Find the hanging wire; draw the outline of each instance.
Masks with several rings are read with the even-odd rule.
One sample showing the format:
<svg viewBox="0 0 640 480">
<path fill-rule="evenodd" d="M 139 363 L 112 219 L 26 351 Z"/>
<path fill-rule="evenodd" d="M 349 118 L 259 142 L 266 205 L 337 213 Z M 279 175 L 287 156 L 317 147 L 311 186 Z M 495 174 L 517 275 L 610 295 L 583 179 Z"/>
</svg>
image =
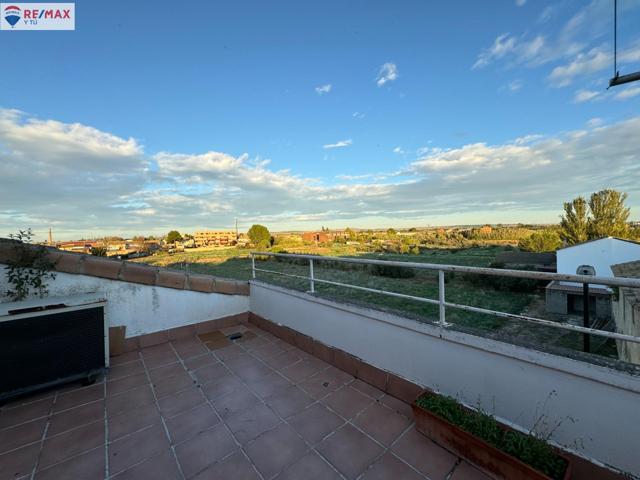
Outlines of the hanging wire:
<svg viewBox="0 0 640 480">
<path fill-rule="evenodd" d="M 617 0 L 614 0 L 614 77 L 618 77 L 619 73 L 617 67 L 617 4 Z"/>
</svg>

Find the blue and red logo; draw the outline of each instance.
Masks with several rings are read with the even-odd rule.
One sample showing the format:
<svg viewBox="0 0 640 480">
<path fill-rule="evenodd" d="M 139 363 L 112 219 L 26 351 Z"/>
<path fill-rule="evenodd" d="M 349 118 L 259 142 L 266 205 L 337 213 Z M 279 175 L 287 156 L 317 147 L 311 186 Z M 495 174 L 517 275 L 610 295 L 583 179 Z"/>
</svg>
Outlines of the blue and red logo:
<svg viewBox="0 0 640 480">
<path fill-rule="evenodd" d="M 21 10 L 18 6 L 9 5 L 4 10 L 4 19 L 11 25 L 12 29 L 19 20 L 20 20 L 21 16 Z"/>
</svg>

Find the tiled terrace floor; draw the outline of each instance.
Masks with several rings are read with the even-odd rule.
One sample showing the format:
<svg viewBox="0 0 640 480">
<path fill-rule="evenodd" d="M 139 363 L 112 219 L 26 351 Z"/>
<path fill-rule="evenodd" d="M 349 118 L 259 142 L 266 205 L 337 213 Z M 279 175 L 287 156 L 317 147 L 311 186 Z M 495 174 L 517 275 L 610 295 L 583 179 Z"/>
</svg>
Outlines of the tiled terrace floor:
<svg viewBox="0 0 640 480">
<path fill-rule="evenodd" d="M 487 479 L 484 475 L 415 431 L 408 405 L 253 326 L 248 327 L 254 334 L 229 346 L 209 350 L 197 336 L 151 347 L 114 358 L 108 377 L 89 387 L 74 385 L 9 404 L 0 410 L 0 480 L 20 478 L 53 479 L 237 479 L 422 479 L 443 480 Z"/>
</svg>

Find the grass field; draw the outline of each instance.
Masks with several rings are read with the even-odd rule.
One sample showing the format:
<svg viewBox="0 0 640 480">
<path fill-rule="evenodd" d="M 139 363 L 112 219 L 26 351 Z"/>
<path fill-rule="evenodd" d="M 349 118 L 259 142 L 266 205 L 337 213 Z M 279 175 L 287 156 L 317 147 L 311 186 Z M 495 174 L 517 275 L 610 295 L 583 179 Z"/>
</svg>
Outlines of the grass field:
<svg viewBox="0 0 640 480">
<path fill-rule="evenodd" d="M 448 308 L 445 317 L 457 328 L 503 339 L 516 339 L 523 343 L 547 347 L 551 345 L 570 350 L 580 350 L 583 341 L 580 335 L 516 320 L 506 319 Z M 438 299 L 437 271 L 417 270 L 413 278 L 392 278 L 372 274 L 368 266 L 348 264 L 333 265 L 318 260 L 314 262 L 315 278 L 411 295 L 425 298 Z M 189 250 L 183 253 L 163 254 L 142 258 L 136 261 L 197 273 L 204 273 L 227 278 L 246 280 L 251 278 L 250 250 L 230 248 L 210 250 Z M 375 254 L 358 252 L 356 246 L 339 244 L 334 246 L 289 248 L 286 252 L 400 261 L 488 267 L 505 247 L 499 246 L 477 247 L 462 249 L 436 249 L 424 251 L 419 255 Z M 464 275 L 447 276 L 446 301 L 517 314 L 525 313 L 530 306 L 544 301 L 544 290 L 539 289 L 531 293 L 514 292 L 470 282 Z M 399 314 L 421 321 L 432 322 L 438 319 L 438 306 L 425 303 L 330 285 L 315 283 L 317 295 L 340 301 Z M 307 262 L 293 262 L 264 257 L 255 262 L 258 268 L 308 277 L 309 271 Z M 309 290 L 309 281 L 259 271 L 256 278 L 270 283 L 302 291 Z M 615 347 L 606 344 L 599 348 L 602 355 L 615 356 Z"/>
</svg>

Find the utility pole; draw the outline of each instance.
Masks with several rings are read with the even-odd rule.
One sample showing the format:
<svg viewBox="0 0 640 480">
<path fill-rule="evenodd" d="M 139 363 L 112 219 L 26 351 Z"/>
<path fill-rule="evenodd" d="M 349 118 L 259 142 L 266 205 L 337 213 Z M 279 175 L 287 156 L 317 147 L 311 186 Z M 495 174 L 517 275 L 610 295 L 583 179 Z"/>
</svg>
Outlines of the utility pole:
<svg viewBox="0 0 640 480">
<path fill-rule="evenodd" d="M 238 220 L 236 216 L 235 221 L 235 228 L 236 240 L 240 239 L 239 238 L 238 229 Z"/>
</svg>

